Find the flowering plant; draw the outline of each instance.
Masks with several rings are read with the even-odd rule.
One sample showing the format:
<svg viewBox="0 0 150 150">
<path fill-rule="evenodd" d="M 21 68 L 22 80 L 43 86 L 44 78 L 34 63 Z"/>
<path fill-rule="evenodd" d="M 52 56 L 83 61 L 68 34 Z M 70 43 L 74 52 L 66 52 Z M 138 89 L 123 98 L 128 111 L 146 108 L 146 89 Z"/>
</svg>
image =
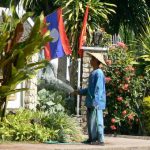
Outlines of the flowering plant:
<svg viewBox="0 0 150 150">
<path fill-rule="evenodd" d="M 141 106 L 144 95 L 145 89 L 143 88 L 145 80 L 145 76 L 140 76 L 136 74 L 136 68 L 131 64 L 134 60 L 133 54 L 129 52 L 127 47 L 124 43 L 120 42 L 115 45 L 115 46 L 111 47 L 108 53 L 107 66 L 105 71 L 106 79 L 107 102 L 107 108 L 106 112 L 105 119 L 106 132 L 116 132 L 122 134 L 134 134 L 138 133 L 139 129 L 141 132 L 142 126 L 141 118 L 142 112 L 142 108 Z"/>
</svg>

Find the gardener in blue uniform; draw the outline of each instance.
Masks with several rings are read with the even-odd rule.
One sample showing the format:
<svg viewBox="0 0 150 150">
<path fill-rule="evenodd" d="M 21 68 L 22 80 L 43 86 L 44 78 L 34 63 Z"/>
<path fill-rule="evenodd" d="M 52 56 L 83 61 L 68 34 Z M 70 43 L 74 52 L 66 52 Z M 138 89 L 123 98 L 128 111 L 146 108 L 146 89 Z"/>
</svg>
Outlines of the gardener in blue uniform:
<svg viewBox="0 0 150 150">
<path fill-rule="evenodd" d="M 106 65 L 102 54 L 100 53 L 88 53 L 91 57 L 90 63 L 93 68 L 93 70 L 90 74 L 87 88 L 78 90 L 78 94 L 87 96 L 86 97 L 85 104 L 87 108 L 87 120 L 88 132 L 89 138 L 87 142 L 94 144 L 104 145 L 104 129 L 103 112 L 104 108 L 105 110 L 106 103 L 106 99 L 105 82 L 105 78 L 104 74 L 102 70 L 102 65 Z"/>
</svg>

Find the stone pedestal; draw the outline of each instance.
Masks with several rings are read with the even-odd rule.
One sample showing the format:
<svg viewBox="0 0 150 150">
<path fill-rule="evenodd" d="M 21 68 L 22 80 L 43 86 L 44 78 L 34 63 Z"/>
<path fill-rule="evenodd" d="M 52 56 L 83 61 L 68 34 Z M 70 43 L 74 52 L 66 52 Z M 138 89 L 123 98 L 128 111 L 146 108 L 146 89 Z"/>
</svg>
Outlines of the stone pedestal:
<svg viewBox="0 0 150 150">
<path fill-rule="evenodd" d="M 24 97 L 24 107 L 29 109 L 36 110 L 37 98 L 37 76 L 35 76 L 35 77 L 29 80 L 26 80 L 25 83 L 24 87 L 30 89 L 26 91 L 25 90 Z M 33 56 L 31 61 L 33 62 L 37 62 L 38 58 L 38 54 L 36 54 Z"/>
</svg>

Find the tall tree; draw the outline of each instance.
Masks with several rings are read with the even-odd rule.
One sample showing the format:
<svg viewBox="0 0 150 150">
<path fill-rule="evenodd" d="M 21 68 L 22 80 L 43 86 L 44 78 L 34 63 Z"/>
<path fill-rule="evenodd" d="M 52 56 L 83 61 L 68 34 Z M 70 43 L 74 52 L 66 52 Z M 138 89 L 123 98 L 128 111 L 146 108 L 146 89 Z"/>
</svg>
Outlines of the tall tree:
<svg viewBox="0 0 150 150">
<path fill-rule="evenodd" d="M 110 2 L 116 5 L 117 6 L 115 9 L 116 13 L 110 16 L 109 17 L 109 22 L 106 26 L 107 31 L 112 34 L 118 34 L 121 27 L 123 31 L 125 39 L 129 36 L 128 33 L 130 34 L 131 32 L 137 37 L 141 34 L 145 33 L 143 32 L 146 28 L 146 24 L 148 23 L 148 16 L 150 12 L 149 6 L 150 6 L 148 2 L 149 0 L 112 0 L 102 0 L 100 1 L 106 2 Z"/>
<path fill-rule="evenodd" d="M 85 11 L 87 4 L 89 7 L 89 11 L 88 16 L 87 27 L 88 35 L 87 39 L 91 42 L 92 34 L 94 29 L 98 29 L 105 21 L 108 21 L 108 16 L 107 18 L 108 13 L 110 15 L 115 12 L 114 11 L 113 9 L 114 5 L 107 3 L 101 2 L 98 0 L 88 0 L 90 1 L 84 0 L 66 0 L 60 1 L 62 0 L 56 0 L 56 2 L 55 4 L 62 6 L 62 7 L 64 11 L 64 18 L 66 21 L 66 30 L 70 40 L 74 54 L 75 57 L 77 57 L 78 44 L 79 36 L 81 31 L 82 25 L 83 20 Z"/>
</svg>

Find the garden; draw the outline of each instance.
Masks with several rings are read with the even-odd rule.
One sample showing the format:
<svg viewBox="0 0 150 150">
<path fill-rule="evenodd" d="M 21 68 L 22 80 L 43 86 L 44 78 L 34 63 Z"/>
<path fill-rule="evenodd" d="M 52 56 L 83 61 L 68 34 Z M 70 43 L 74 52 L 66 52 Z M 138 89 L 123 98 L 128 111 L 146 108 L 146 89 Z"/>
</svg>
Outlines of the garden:
<svg viewBox="0 0 150 150">
<path fill-rule="evenodd" d="M 89 14 L 87 22 L 87 39 L 86 46 L 93 46 L 93 33 L 100 28 L 106 28 L 98 47 L 108 47 L 109 49 L 106 58 L 107 67 L 103 68 L 106 78 L 107 106 L 104 113 L 105 129 L 105 134 L 150 136 L 150 28 L 149 5 L 148 1 L 142 1 L 139 0 L 135 3 L 131 1 L 124 5 L 117 1 L 109 1 L 105 0 L 101 1 L 97 0 L 85 1 L 86 0 L 74 1 L 70 0 L 58 1 L 60 0 L 52 1 L 45 0 L 35 1 L 22 0 L 2 1 L 0 6 L 5 7 L 9 7 L 11 12 L 11 16 L 3 11 L 1 16 L 0 35 L 0 74 L 3 78 L 0 78 L 0 142 L 13 141 L 44 142 L 48 141 L 69 142 L 80 142 L 85 139 L 84 132 L 81 124 L 77 121 L 75 108 L 76 102 L 76 97 L 70 95 L 70 91 L 62 87 L 66 86 L 61 82 L 57 87 L 52 84 L 46 79 L 39 79 L 37 86 L 37 98 L 36 111 L 23 108 L 11 111 L 7 109 L 8 96 L 15 93 L 30 90 L 26 88 L 16 89 L 17 85 L 36 76 L 39 70 L 48 66 L 49 60 L 39 60 L 32 63 L 32 57 L 41 51 L 47 42 L 52 40 L 50 32 L 42 33 L 43 29 L 47 26 L 44 22 L 44 17 L 61 6 L 64 12 L 63 16 L 66 21 L 66 32 L 70 40 L 72 51 L 71 60 L 73 65 L 77 61 L 78 53 L 79 38 L 85 11 L 87 4 L 89 7 Z M 21 40 L 23 24 L 27 21 L 28 17 L 34 18 L 34 25 L 26 38 Z M 20 19 L 15 8 L 20 1 L 26 12 Z M 112 45 L 111 37 L 115 34 L 120 35 L 121 40 Z M 77 87 L 76 77 L 72 76 L 73 84 L 70 85 L 74 88 Z M 128 8 L 133 14 L 127 13 Z M 73 70 L 77 72 L 77 68 Z"/>
</svg>

